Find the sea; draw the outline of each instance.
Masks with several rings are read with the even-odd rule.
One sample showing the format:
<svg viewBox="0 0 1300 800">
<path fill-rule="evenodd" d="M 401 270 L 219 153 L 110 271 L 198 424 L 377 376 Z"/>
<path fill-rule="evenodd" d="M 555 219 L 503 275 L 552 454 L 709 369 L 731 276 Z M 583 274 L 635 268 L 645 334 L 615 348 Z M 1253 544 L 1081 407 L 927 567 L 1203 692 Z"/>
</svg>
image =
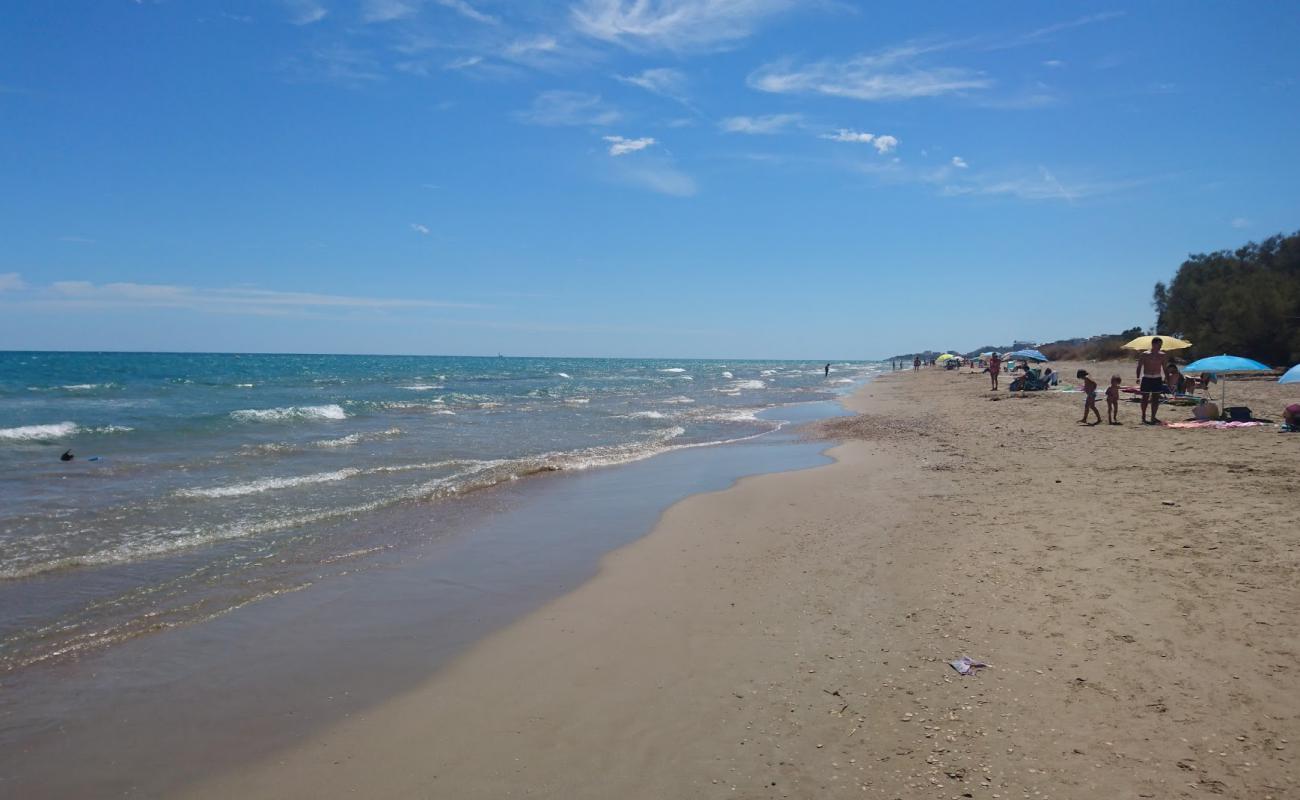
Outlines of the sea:
<svg viewBox="0 0 1300 800">
<path fill-rule="evenodd" d="M 540 474 L 612 468 L 672 451 L 748 441 L 774 433 L 786 424 L 765 411 L 832 400 L 881 370 L 875 362 L 814 363 L 782 361 L 52 352 L 0 352 L 0 674 L 71 659 L 136 637 L 194 623 L 355 570 L 370 558 L 433 538 L 466 498 Z"/>
</svg>

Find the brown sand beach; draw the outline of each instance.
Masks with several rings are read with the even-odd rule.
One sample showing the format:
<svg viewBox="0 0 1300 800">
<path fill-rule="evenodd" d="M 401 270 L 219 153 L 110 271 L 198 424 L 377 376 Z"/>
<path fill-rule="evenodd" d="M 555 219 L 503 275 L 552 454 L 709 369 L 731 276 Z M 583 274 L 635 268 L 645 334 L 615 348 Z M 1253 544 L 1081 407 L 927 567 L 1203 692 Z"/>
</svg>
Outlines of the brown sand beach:
<svg viewBox="0 0 1300 800">
<path fill-rule="evenodd" d="M 860 416 L 830 421 L 812 434 L 840 440 L 830 467 L 747 478 L 727 491 L 693 497 L 666 511 L 654 533 L 608 557 L 596 578 L 477 645 L 415 690 L 319 732 L 301 745 L 191 789 L 195 798 L 445 797 L 668 798 L 1199 798 L 1300 797 L 1300 587 L 1300 506 L 1293 489 L 1300 466 L 1300 438 L 1271 426 L 1238 430 L 1176 430 L 1140 426 L 1136 404 L 1121 403 L 1121 426 L 1080 427 L 1081 395 L 1052 392 L 1019 397 L 987 392 L 988 376 L 929 369 L 884 376 L 847 401 Z M 1274 383 L 1236 382 L 1230 397 L 1275 420 L 1292 396 Z M 966 654 L 991 666 L 963 678 L 946 663 Z M 1103 386 L 1111 373 L 1130 376 L 1131 365 L 1087 365 Z"/>
</svg>

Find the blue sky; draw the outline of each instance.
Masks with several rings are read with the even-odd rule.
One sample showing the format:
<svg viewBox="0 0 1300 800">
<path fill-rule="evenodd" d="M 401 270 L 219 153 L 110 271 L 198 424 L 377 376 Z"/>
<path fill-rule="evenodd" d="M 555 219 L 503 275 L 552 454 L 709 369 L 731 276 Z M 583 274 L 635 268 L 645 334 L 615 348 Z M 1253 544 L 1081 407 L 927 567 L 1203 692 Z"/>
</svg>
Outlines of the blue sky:
<svg viewBox="0 0 1300 800">
<path fill-rule="evenodd" d="M 1184 256 L 1300 228 L 1300 8 L 1293 3 L 959 4 L 687 0 L 508 2 L 502 0 L 89 0 L 7 4 L 0 51 L 0 348 L 835 358 L 1083 335 L 1151 324 L 1151 284 L 1170 277 Z"/>
</svg>

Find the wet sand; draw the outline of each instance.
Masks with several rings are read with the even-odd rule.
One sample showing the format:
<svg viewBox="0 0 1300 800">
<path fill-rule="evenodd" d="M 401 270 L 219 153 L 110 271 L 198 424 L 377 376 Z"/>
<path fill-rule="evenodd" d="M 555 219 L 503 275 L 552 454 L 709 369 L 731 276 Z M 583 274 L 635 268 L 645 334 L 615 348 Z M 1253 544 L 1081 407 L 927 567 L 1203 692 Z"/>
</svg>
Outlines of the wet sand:
<svg viewBox="0 0 1300 800">
<path fill-rule="evenodd" d="M 837 463 L 813 470 L 747 478 L 729 490 L 688 498 L 665 513 L 653 533 L 608 556 L 594 579 L 483 641 L 411 691 L 320 730 L 299 745 L 191 788 L 189 797 L 888 797 L 895 798 L 1296 797 L 1300 723 L 1297 652 L 1300 647 L 1300 505 L 1292 489 L 1300 464 L 1300 437 L 1276 429 L 1176 430 L 1139 426 L 1136 405 L 1123 403 L 1121 426 L 1078 427 L 1078 394 L 989 395 L 986 376 L 928 370 L 881 377 L 849 402 L 866 417 L 833 426 L 832 434 L 852 438 L 830 451 Z M 1238 382 L 1229 393 L 1262 416 L 1277 415 L 1293 394 L 1273 384 Z M 945 663 L 965 653 L 991 664 L 976 675 L 962 678 Z M 1130 374 L 1130 366 L 1092 365 L 1097 375 Z"/>
</svg>

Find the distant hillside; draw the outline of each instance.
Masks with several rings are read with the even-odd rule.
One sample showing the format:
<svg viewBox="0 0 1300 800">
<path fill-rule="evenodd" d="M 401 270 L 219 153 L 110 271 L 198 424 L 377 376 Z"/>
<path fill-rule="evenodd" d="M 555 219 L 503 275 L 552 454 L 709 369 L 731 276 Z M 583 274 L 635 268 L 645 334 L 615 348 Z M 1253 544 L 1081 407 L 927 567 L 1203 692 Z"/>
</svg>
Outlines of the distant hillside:
<svg viewBox="0 0 1300 800">
<path fill-rule="evenodd" d="M 1022 341 L 999 345 L 986 345 L 967 351 L 952 349 L 947 351 L 969 358 L 977 358 L 981 353 L 992 352 L 1005 353 L 1028 348 L 1037 349 L 1052 360 L 1097 361 L 1129 358 L 1130 354 L 1122 349 L 1123 344 L 1145 333 L 1140 327 L 1135 327 L 1116 334 L 1107 334 L 1059 340 L 1045 343 Z M 908 362 L 918 355 L 926 362 L 946 351 L 928 350 L 918 353 L 892 356 L 889 360 L 900 360 Z"/>
</svg>

